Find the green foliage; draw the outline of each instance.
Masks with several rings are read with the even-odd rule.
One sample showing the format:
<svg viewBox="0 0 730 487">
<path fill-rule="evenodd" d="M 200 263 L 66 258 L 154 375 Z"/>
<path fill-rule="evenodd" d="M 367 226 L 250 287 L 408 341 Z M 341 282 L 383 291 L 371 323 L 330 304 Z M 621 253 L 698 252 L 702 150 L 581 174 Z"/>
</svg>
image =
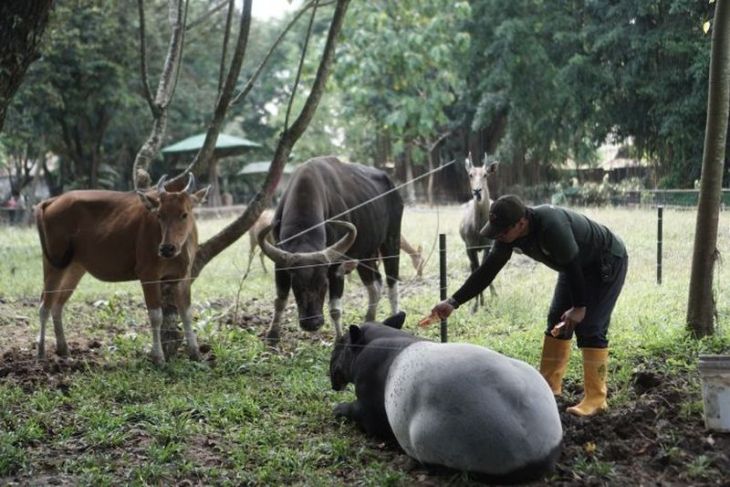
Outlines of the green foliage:
<svg viewBox="0 0 730 487">
<path fill-rule="evenodd" d="M 627 0 L 607 4 L 603 2 L 568 2 L 521 0 L 506 4 L 496 1 L 477 2 L 474 7 L 471 63 L 477 68 L 468 88 L 475 107 L 472 129 L 486 128 L 506 118 L 506 130 L 498 151 L 503 161 L 520 164 L 525 160 L 543 166 L 560 165 L 569 158 L 579 162 L 589 161 L 595 148 L 609 137 L 619 140 L 633 140 L 641 155 L 658 163 L 662 185 L 669 187 L 686 187 L 698 177 L 701 164 L 708 81 L 710 37 L 702 32 L 702 23 L 711 18 L 714 6 L 706 2 Z"/>
<path fill-rule="evenodd" d="M 355 3 L 351 6 L 334 74 L 342 99 L 342 118 L 356 122 L 347 124 L 346 140 L 358 140 L 370 143 L 370 147 L 352 147 L 363 155 L 357 160 L 371 161 L 379 155 L 374 152 L 375 135 L 386 133 L 397 143 L 410 143 L 417 140 L 432 140 L 459 119 L 459 114 L 448 113 L 465 90 L 464 62 L 470 39 L 463 27 L 471 12 L 469 2 L 457 2 L 444 9 L 441 1 L 403 1 L 395 2 Z M 394 147 L 395 156 L 404 149 L 400 147 Z M 369 131 L 369 139 L 363 136 Z"/>
<path fill-rule="evenodd" d="M 712 20 L 713 3 L 686 1 L 621 0 L 617 2 L 536 0 L 466 2 L 410 1 L 353 3 L 350 7 L 327 92 L 306 136 L 296 147 L 297 160 L 334 152 L 367 164 L 410 159 L 418 165 L 426 158 L 413 144 L 427 145 L 447 130 L 460 128 L 443 152 L 463 152 L 468 129 L 478 133 L 479 149 L 494 148 L 502 163 L 515 166 L 514 183 L 529 185 L 555 181 L 554 170 L 567 162 L 592 163 L 596 147 L 607 139 L 633 142 L 636 156 L 648 158 L 656 165 L 660 187 L 690 187 L 700 172 L 707 100 L 710 36 L 702 31 L 702 23 Z M 132 159 L 149 130 L 150 112 L 140 94 L 137 13 L 122 1 L 73 0 L 57 7 L 53 12 L 41 60 L 33 64 L 10 109 L 0 145 L 9 160 L 37 159 L 50 150 L 62 157 L 50 183 L 54 191 L 90 185 L 127 189 Z M 281 130 L 307 26 L 305 14 L 274 53 L 250 94 L 231 109 L 226 131 L 264 143 L 266 147 L 245 157 L 248 161 L 268 158 Z M 179 84 L 171 109 L 166 143 L 205 130 L 217 91 L 225 11 L 221 11 L 188 30 Z M 147 1 L 147 35 L 151 83 L 154 90 L 168 41 L 165 2 Z M 288 19 L 254 22 L 240 83 L 249 79 Z M 297 113 L 317 66 L 331 9 L 319 8 L 292 113 Z M 192 1 L 187 18 L 196 19 L 211 6 L 209 2 Z M 224 175 L 233 176 L 241 164 L 236 160 L 222 166 Z M 155 176 L 169 169 L 154 165 Z"/>
</svg>

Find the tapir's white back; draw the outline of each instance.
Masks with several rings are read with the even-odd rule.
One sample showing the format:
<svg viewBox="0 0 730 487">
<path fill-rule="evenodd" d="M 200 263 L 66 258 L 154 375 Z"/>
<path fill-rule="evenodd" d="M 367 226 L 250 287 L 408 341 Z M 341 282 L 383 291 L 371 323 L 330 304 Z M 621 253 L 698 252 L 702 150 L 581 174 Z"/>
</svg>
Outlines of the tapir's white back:
<svg viewBox="0 0 730 487">
<path fill-rule="evenodd" d="M 390 368 L 385 388 L 385 404 L 388 420 L 399 443 L 406 453 L 423 463 L 447 466 L 458 470 L 496 474 L 506 473 L 544 459 L 560 445 L 562 438 L 562 427 L 553 394 L 542 376 L 532 366 L 482 347 L 466 344 L 443 344 L 428 342 L 417 342 L 404 349 L 396 358 Z"/>
</svg>

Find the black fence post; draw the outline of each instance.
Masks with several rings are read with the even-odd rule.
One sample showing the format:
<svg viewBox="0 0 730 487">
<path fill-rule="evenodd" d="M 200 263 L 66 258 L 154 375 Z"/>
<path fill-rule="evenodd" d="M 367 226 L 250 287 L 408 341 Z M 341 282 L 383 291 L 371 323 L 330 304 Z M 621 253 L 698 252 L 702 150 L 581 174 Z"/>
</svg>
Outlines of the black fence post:
<svg viewBox="0 0 730 487">
<path fill-rule="evenodd" d="M 662 250 L 663 228 L 663 206 L 658 204 L 657 209 L 657 284 L 662 284 Z"/>
<path fill-rule="evenodd" d="M 443 300 L 447 299 L 447 278 L 446 235 L 442 232 L 439 236 L 439 257 L 440 279 L 440 299 Z M 440 334 L 442 343 L 446 343 L 448 339 L 448 328 L 447 319 L 442 319 L 440 323 Z"/>
</svg>

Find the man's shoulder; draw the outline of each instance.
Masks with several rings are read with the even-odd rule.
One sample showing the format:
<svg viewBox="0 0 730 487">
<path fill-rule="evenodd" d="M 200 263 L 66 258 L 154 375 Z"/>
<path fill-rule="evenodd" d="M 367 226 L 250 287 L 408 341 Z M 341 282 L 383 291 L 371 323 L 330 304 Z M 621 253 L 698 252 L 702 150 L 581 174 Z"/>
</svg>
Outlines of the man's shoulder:
<svg viewBox="0 0 730 487">
<path fill-rule="evenodd" d="M 537 205 L 539 206 L 532 207 L 534 214 L 538 221 L 549 226 L 550 223 L 557 222 L 563 222 L 570 219 L 570 210 L 550 204 Z"/>
</svg>

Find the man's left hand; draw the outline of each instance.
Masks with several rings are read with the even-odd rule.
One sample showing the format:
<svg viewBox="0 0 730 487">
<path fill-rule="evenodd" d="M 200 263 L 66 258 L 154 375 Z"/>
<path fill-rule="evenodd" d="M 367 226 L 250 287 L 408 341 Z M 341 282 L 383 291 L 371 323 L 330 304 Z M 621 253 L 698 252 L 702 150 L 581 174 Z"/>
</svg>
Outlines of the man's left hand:
<svg viewBox="0 0 730 487">
<path fill-rule="evenodd" d="M 561 315 L 561 319 L 565 324 L 563 331 L 567 334 L 572 333 L 573 331 L 580 322 L 582 322 L 585 317 L 586 309 L 585 307 L 573 307 L 568 310 Z"/>
</svg>

